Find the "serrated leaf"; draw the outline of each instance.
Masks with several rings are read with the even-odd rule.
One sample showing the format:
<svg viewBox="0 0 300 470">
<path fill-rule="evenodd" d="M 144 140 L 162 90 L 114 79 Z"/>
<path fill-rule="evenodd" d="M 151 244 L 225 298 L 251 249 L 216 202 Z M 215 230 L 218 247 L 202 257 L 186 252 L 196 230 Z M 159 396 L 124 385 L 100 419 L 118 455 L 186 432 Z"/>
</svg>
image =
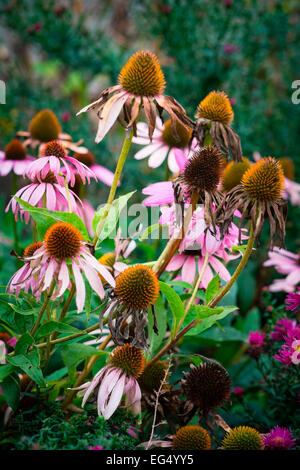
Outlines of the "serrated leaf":
<svg viewBox="0 0 300 470">
<path fill-rule="evenodd" d="M 172 332 L 175 332 L 180 321 L 184 316 L 185 315 L 185 311 L 183 303 L 179 295 L 167 284 L 161 281 L 159 281 L 160 290 L 165 296 L 170 307 L 172 315 L 173 315 L 173 325 Z"/>
<path fill-rule="evenodd" d="M 220 278 L 218 274 L 213 277 L 213 278 L 209 283 L 206 289 L 205 294 L 205 304 L 208 305 L 208 304 L 212 298 L 214 298 L 216 294 L 219 289 L 220 285 Z"/>
<path fill-rule="evenodd" d="M 40 239 L 43 239 L 46 232 L 50 226 L 59 221 L 66 222 L 70 223 L 80 231 L 84 240 L 89 240 L 89 235 L 85 225 L 82 220 L 78 215 L 74 213 L 54 211 L 51 211 L 47 209 L 34 207 L 27 202 L 17 197 L 15 198 L 23 209 L 30 213 L 31 217 L 35 220 L 38 232 Z"/>
<path fill-rule="evenodd" d="M 198 335 L 209 328 L 213 325 L 220 320 L 224 318 L 228 315 L 233 311 L 238 308 L 234 306 L 217 307 L 213 309 L 202 305 L 192 307 L 188 313 L 183 324 L 183 328 L 188 324 L 195 319 L 198 319 L 198 324 L 193 328 L 187 332 L 185 336 L 193 336 Z"/>
</svg>

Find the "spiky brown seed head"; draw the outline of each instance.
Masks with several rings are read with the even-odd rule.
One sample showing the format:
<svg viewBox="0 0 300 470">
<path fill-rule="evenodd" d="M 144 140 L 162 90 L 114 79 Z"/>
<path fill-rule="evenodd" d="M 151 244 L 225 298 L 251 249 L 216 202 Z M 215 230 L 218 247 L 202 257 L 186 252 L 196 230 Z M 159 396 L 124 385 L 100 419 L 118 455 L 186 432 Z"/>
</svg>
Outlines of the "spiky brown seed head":
<svg viewBox="0 0 300 470">
<path fill-rule="evenodd" d="M 33 255 L 37 249 L 38 250 L 42 245 L 42 243 L 38 241 L 39 242 L 35 242 L 27 246 L 24 251 L 23 256 L 24 258 L 33 256 Z"/>
<path fill-rule="evenodd" d="M 284 174 L 285 177 L 291 180 L 294 180 L 295 178 L 295 167 L 292 159 L 288 157 L 282 157 L 278 159 L 282 167 Z"/>
<path fill-rule="evenodd" d="M 222 187 L 224 191 L 228 192 L 240 183 L 243 175 L 245 171 L 251 168 L 251 163 L 247 158 L 243 157 L 241 162 L 229 162 L 226 166 L 223 172 L 222 177 Z"/>
<path fill-rule="evenodd" d="M 59 122 L 57 118 L 53 112 L 49 109 L 44 109 L 39 112 L 34 116 L 29 125 L 29 130 L 31 137 L 42 142 L 48 142 L 52 140 L 57 139 L 61 131 L 61 127 Z"/>
<path fill-rule="evenodd" d="M 4 149 L 5 157 L 8 160 L 22 160 L 26 158 L 26 150 L 24 146 L 19 139 L 14 139 L 8 143 Z"/>
<path fill-rule="evenodd" d="M 82 238 L 80 231 L 75 227 L 69 223 L 63 222 L 59 222 L 52 225 L 47 231 L 44 238 L 44 242 L 46 249 L 50 256 L 61 259 L 66 259 L 77 255 L 79 250 L 81 246 L 81 242 Z"/>
<path fill-rule="evenodd" d="M 164 75 L 161 69 L 157 56 L 149 51 L 141 50 L 132 55 L 119 74 L 119 82 L 123 89 L 136 96 L 141 96 L 150 97 L 164 93 L 165 83 Z"/>
<path fill-rule="evenodd" d="M 172 122 L 170 118 L 164 125 L 162 133 L 162 139 L 165 144 L 170 147 L 181 148 L 186 148 L 189 144 L 191 138 L 192 130 L 188 125 L 184 125 L 177 120 L 175 122 L 176 130 L 178 137 L 178 141 L 173 133 L 172 126 Z"/>
<path fill-rule="evenodd" d="M 218 121 L 224 124 L 229 124 L 233 121 L 234 115 L 230 101 L 226 93 L 222 91 L 212 91 L 202 100 L 198 106 L 196 115 L 194 116 L 197 118 L 203 118 L 208 119 L 212 121 Z"/>
<path fill-rule="evenodd" d="M 66 154 L 64 146 L 58 141 L 56 140 L 52 140 L 45 145 L 44 152 L 44 156 L 55 156 L 59 158 L 61 158 L 65 157 Z"/>
<path fill-rule="evenodd" d="M 263 441 L 261 436 L 259 432 L 255 429 L 251 427 L 247 426 L 241 426 L 233 428 L 229 433 L 228 432 L 225 436 L 222 442 L 223 449 L 228 450 L 263 450 Z"/>
<path fill-rule="evenodd" d="M 90 168 L 91 166 L 95 164 L 96 160 L 94 155 L 90 152 L 86 152 L 88 153 L 76 153 L 72 156 L 75 158 L 81 163 L 85 164 L 86 166 Z"/>
<path fill-rule="evenodd" d="M 162 361 L 157 361 L 148 367 L 147 367 L 139 379 L 139 383 L 142 389 L 148 393 L 152 393 L 158 391 L 166 375 L 167 367 L 169 366 Z"/>
<path fill-rule="evenodd" d="M 179 429 L 173 437 L 172 449 L 182 451 L 187 450 L 211 450 L 211 440 L 209 435 L 207 431 L 203 428 L 199 426 L 195 425 L 189 425 L 183 427 Z"/>
<path fill-rule="evenodd" d="M 222 366 L 216 363 L 204 362 L 199 365 L 199 368 L 194 367 L 185 376 L 183 383 L 183 389 L 186 394 L 188 399 L 197 407 L 206 412 L 219 407 L 230 397 L 231 391 L 231 381 L 228 373 Z"/>
<path fill-rule="evenodd" d="M 102 265 L 108 266 L 112 268 L 115 262 L 115 253 L 116 252 L 112 251 L 101 256 L 98 260 Z M 103 283 L 107 282 L 99 272 L 99 276 Z"/>
<path fill-rule="evenodd" d="M 181 181 L 186 186 L 189 193 L 199 192 L 200 193 L 204 191 L 213 192 L 216 190 L 223 170 L 222 152 L 216 146 L 207 146 L 209 147 L 204 147 L 195 153 L 189 160 L 181 177 Z"/>
<path fill-rule="evenodd" d="M 118 299 L 127 306 L 135 310 L 142 310 L 147 309 L 150 305 L 154 304 L 158 297 L 159 293 L 159 282 L 155 273 L 149 266 L 139 265 L 132 266 L 124 270 L 116 279 L 115 294 Z"/>
<path fill-rule="evenodd" d="M 144 355 L 142 350 L 130 345 L 127 342 L 124 346 L 120 346 L 116 348 L 110 356 L 109 362 L 112 366 L 120 369 L 129 377 L 133 377 L 136 379 L 143 373 L 145 366 L 145 360 Z"/>
<path fill-rule="evenodd" d="M 242 178 L 241 183 L 246 194 L 250 199 L 265 202 L 277 202 L 281 198 L 284 187 L 284 174 L 280 163 L 272 157 L 266 157 L 257 162 L 249 169 L 245 172 Z"/>
</svg>

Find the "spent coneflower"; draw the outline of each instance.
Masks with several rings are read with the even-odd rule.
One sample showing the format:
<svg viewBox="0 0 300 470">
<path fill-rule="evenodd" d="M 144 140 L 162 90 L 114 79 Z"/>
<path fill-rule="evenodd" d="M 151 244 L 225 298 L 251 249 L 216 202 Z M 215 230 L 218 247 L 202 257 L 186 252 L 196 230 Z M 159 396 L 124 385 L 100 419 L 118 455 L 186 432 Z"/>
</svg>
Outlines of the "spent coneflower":
<svg viewBox="0 0 300 470">
<path fill-rule="evenodd" d="M 255 429 L 251 427 L 247 426 L 241 426 L 233 428 L 230 432 L 228 432 L 225 436 L 222 442 L 222 448 L 226 450 L 263 450 L 263 442 L 261 434 Z"/>
<path fill-rule="evenodd" d="M 49 109 L 43 109 L 36 114 L 29 123 L 28 131 L 21 131 L 17 132 L 17 136 L 25 138 L 24 143 L 25 147 L 29 146 L 34 148 L 40 145 L 42 150 L 45 143 L 53 140 L 57 140 L 67 148 L 75 152 L 87 152 L 86 148 L 81 146 L 82 140 L 76 143 L 72 141 L 72 137 L 69 135 L 62 132 L 61 126 L 54 112 Z"/>
<path fill-rule="evenodd" d="M 226 233 L 236 210 L 241 210 L 241 215 L 239 229 L 246 217 L 250 217 L 253 225 L 254 237 L 259 238 L 261 232 L 266 218 L 269 218 L 270 230 L 270 247 L 273 248 L 274 236 L 278 235 L 281 246 L 284 246 L 285 230 L 285 225 L 287 213 L 287 208 L 286 203 L 281 199 L 284 188 L 284 179 L 282 167 L 278 161 L 271 157 L 266 157 L 257 162 L 243 174 L 241 184 L 235 187 L 227 193 L 224 201 L 218 208 L 216 217 L 217 223 L 221 229 L 222 237 Z"/>
<path fill-rule="evenodd" d="M 72 280 L 76 288 L 76 302 L 78 313 L 82 312 L 85 301 L 85 283 L 82 275 L 83 273 L 92 288 L 100 298 L 104 298 L 104 289 L 99 274 L 113 287 L 116 285 L 114 279 L 106 267 L 98 262 L 96 258 L 91 254 L 86 242 L 82 241 L 82 236 L 79 230 L 69 223 L 63 222 L 57 222 L 48 228 L 45 234 L 43 242 L 39 248 L 35 250 L 33 254 L 28 255 L 23 259 L 26 263 L 24 267 L 15 274 L 9 283 L 9 292 L 17 291 L 31 287 L 33 295 L 40 296 L 42 292 L 47 291 L 52 287 L 51 298 L 54 299 L 61 297 L 70 286 Z"/>
<path fill-rule="evenodd" d="M 166 376 L 168 367 L 164 362 L 159 360 L 155 362 L 145 369 L 143 373 L 139 378 L 139 383 L 143 391 L 150 393 L 154 393 L 158 391 L 161 387 L 165 389 L 168 388 L 168 385 L 163 383 L 164 379 L 167 383 L 167 378 Z"/>
<path fill-rule="evenodd" d="M 97 178 L 93 171 L 84 164 L 79 162 L 77 159 L 67 155 L 65 147 L 57 140 L 53 140 L 44 145 L 43 151 L 43 155 L 33 161 L 27 169 L 26 175 L 33 181 L 37 181 L 42 183 L 44 178 L 50 173 L 54 176 L 60 185 L 64 185 L 65 181 L 72 186 L 74 186 L 76 181 L 75 178 L 77 174 L 81 179 L 83 184 L 87 182 L 90 183 L 90 179 L 93 178 L 97 180 Z"/>
<path fill-rule="evenodd" d="M 225 167 L 222 176 L 222 187 L 223 191 L 228 192 L 242 182 L 241 181 L 244 174 L 251 166 L 250 162 L 247 158 L 243 157 L 241 162 L 229 162 Z"/>
<path fill-rule="evenodd" d="M 198 194 L 198 203 L 204 203 L 204 219 L 208 227 L 212 226 L 215 231 L 214 214 L 214 209 L 219 205 L 222 200 L 223 196 L 218 190 L 218 186 L 223 170 L 223 159 L 221 151 L 216 146 L 206 146 L 195 152 L 193 156 L 188 160 L 182 173 L 173 183 L 175 198 L 178 193 L 179 196 L 175 202 L 181 203 L 183 199 L 183 195 L 191 198 L 193 195 Z M 178 182 L 181 186 L 181 190 L 178 189 Z"/>
<path fill-rule="evenodd" d="M 122 345 L 126 342 L 130 342 L 132 346 L 142 348 L 147 348 L 147 341 L 145 333 L 145 327 L 148 322 L 148 308 L 151 307 L 154 318 L 154 328 L 157 332 L 156 320 L 154 308 L 154 304 L 158 297 L 159 293 L 159 282 L 155 273 L 150 267 L 141 264 L 137 264 L 126 269 L 118 275 L 114 289 L 107 292 L 107 297 L 104 302 L 105 305 L 101 312 L 100 319 L 101 326 L 104 313 L 108 313 L 108 326 L 116 344 Z"/>
<path fill-rule="evenodd" d="M 122 69 L 119 75 L 118 85 L 104 89 L 97 100 L 80 110 L 77 114 L 78 115 L 91 109 L 98 107 L 99 124 L 95 140 L 98 144 L 104 137 L 118 118 L 123 108 L 126 129 L 134 125 L 134 134 L 136 135 L 135 128 L 137 119 L 141 108 L 143 106 L 149 129 L 149 137 L 151 141 L 155 127 L 157 111 L 161 114 L 164 108 L 169 115 L 172 121 L 172 127 L 174 136 L 179 139 L 176 129 L 176 122 L 178 121 L 185 125 L 191 125 L 192 121 L 187 116 L 184 109 L 174 98 L 164 95 L 165 85 L 165 79 L 156 55 L 148 51 L 141 50 L 132 55 Z"/>
<path fill-rule="evenodd" d="M 195 116 L 197 120 L 194 134 L 197 138 L 200 146 L 203 146 L 208 132 L 209 132 L 214 144 L 219 147 L 228 158 L 231 152 L 234 161 L 241 161 L 242 157 L 242 153 L 240 139 L 231 126 L 234 116 L 231 104 L 229 99 L 225 92 L 221 91 L 212 91 L 202 100 L 198 106 L 197 111 Z"/>
<path fill-rule="evenodd" d="M 88 382 L 77 388 L 79 391 L 78 395 L 83 396 L 82 406 L 84 406 L 92 392 L 97 398 L 97 402 L 98 414 L 103 416 L 106 420 L 109 419 L 118 407 L 121 401 L 123 395 L 126 395 L 125 406 L 131 409 L 134 414 L 140 413 L 141 409 L 141 391 L 137 380 L 144 370 L 145 366 L 145 360 L 142 350 L 126 344 L 115 349 L 110 355 L 108 365 L 101 369 L 90 382 Z"/>
<path fill-rule="evenodd" d="M 85 152 L 87 153 L 76 153 L 72 156 L 76 159 L 81 163 L 90 168 L 92 172 L 96 175 L 98 179 L 108 186 L 111 186 L 113 181 L 114 175 L 112 172 L 105 167 L 96 163 L 96 159 L 94 155 L 90 152 Z M 120 186 L 120 182 L 118 182 L 118 186 Z"/>
<path fill-rule="evenodd" d="M 179 429 L 173 437 L 172 448 L 179 451 L 190 450 L 211 450 L 211 440 L 209 435 L 207 431 L 203 427 L 195 425 L 189 425 L 183 427 Z"/>
<path fill-rule="evenodd" d="M 225 368 L 215 361 L 203 362 L 197 367 L 191 364 L 191 371 L 185 374 L 184 378 L 182 381 L 182 388 L 190 403 L 201 411 L 206 415 L 210 411 L 222 406 L 229 398 L 231 393 L 231 381 L 228 373 Z"/>
<path fill-rule="evenodd" d="M 27 154 L 26 149 L 22 143 L 19 139 L 14 139 L 8 143 L 4 149 L 4 151 L 0 151 L 0 176 L 4 176 L 8 175 L 12 170 L 15 175 L 22 175 L 25 171 L 28 166 L 34 159 L 33 157 Z"/>
</svg>

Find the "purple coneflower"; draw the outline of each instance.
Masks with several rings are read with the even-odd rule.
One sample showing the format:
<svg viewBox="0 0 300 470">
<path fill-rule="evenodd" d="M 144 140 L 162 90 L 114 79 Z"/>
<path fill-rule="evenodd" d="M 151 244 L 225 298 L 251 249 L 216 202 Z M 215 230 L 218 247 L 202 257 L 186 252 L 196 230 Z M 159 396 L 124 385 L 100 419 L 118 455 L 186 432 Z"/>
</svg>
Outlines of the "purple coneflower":
<svg viewBox="0 0 300 470">
<path fill-rule="evenodd" d="M 262 264 L 267 267 L 274 266 L 277 272 L 287 276 L 283 279 L 277 279 L 268 287 L 271 292 L 283 291 L 288 292 L 294 291 L 296 286 L 300 281 L 300 270 L 299 255 L 278 247 L 274 247 L 273 251 L 268 252 L 269 259 Z"/>
<path fill-rule="evenodd" d="M 4 151 L 0 151 L 0 176 L 4 176 L 8 175 L 12 170 L 15 175 L 21 175 L 24 173 L 28 166 L 34 159 L 32 156 L 26 154 L 26 149 L 23 145 L 20 140 L 14 139 L 6 145 Z"/>
<path fill-rule="evenodd" d="M 144 371 L 145 361 L 142 350 L 129 346 L 128 343 L 123 346 L 117 347 L 111 354 L 109 360 L 109 364 L 100 370 L 91 381 L 84 384 L 78 388 L 80 396 L 83 396 L 82 406 L 84 406 L 92 392 L 97 393 L 97 401 L 98 415 L 102 415 L 106 420 L 109 419 L 119 406 L 119 405 L 124 394 L 126 397 L 125 406 L 130 408 L 134 414 L 140 413 L 141 391 L 137 379 Z"/>
</svg>

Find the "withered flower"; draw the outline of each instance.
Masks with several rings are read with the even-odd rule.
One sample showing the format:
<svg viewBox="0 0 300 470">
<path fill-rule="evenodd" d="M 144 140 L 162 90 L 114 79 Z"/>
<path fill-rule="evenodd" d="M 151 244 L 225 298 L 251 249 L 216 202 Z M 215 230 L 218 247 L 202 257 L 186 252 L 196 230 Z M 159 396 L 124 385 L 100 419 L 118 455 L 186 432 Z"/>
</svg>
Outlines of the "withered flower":
<svg viewBox="0 0 300 470">
<path fill-rule="evenodd" d="M 175 197 L 178 193 L 177 182 L 181 185 L 181 192 L 191 197 L 195 194 L 199 194 L 198 203 L 203 203 L 205 207 L 204 217 L 208 228 L 212 225 L 215 231 L 214 216 L 213 210 L 220 204 L 223 196 L 217 188 L 223 171 L 223 159 L 221 151 L 216 146 L 208 146 L 202 148 L 194 153 L 194 154 L 188 161 L 183 172 L 173 183 Z M 181 202 L 180 200 L 175 202 Z"/>
<path fill-rule="evenodd" d="M 242 157 L 242 152 L 240 138 L 231 126 L 234 116 L 231 104 L 228 97 L 224 91 L 212 91 L 202 100 L 198 106 L 195 116 L 197 120 L 194 134 L 198 140 L 200 146 L 204 146 L 204 141 L 208 131 L 215 146 L 216 144 L 228 158 L 231 154 L 234 161 L 241 161 Z"/>
<path fill-rule="evenodd" d="M 258 161 L 244 173 L 240 184 L 227 193 L 224 200 L 224 204 L 220 205 L 216 213 L 216 222 L 220 228 L 222 237 L 227 232 L 236 210 L 240 210 L 242 215 L 240 219 L 239 228 L 241 237 L 241 227 L 243 222 L 246 217 L 251 219 L 253 226 L 253 236 L 258 239 L 261 232 L 266 218 L 269 218 L 270 230 L 270 242 L 269 246 L 273 248 L 275 235 L 279 236 L 280 246 L 284 248 L 285 229 L 285 225 L 287 213 L 287 207 L 286 202 L 281 199 L 282 193 L 284 189 L 284 175 L 282 167 L 278 161 L 271 157 L 267 157 Z"/>
<path fill-rule="evenodd" d="M 148 51 L 141 50 L 132 55 L 122 69 L 119 75 L 118 84 L 104 89 L 97 100 L 80 110 L 77 114 L 78 115 L 91 109 L 98 108 L 97 114 L 99 118 L 99 124 L 95 142 L 99 143 L 117 120 L 123 109 L 125 123 L 124 127 L 128 129 L 133 126 L 134 134 L 136 137 L 136 121 L 143 106 L 149 129 L 149 137 L 151 141 L 155 127 L 157 110 L 161 119 L 163 108 L 169 114 L 172 122 L 172 132 L 176 139 L 180 140 L 176 128 L 176 122 L 178 121 L 183 125 L 192 125 L 191 119 L 187 117 L 186 113 L 183 107 L 172 97 L 164 95 L 165 85 L 165 79 L 156 55 Z"/>
<path fill-rule="evenodd" d="M 100 319 L 100 328 L 102 325 L 103 314 L 107 313 L 108 317 L 108 326 L 114 341 L 117 345 L 122 345 L 128 342 L 133 346 L 143 349 L 147 349 L 147 339 L 145 333 L 145 328 L 148 322 L 148 307 L 151 307 L 154 318 L 154 330 L 157 332 L 154 304 L 158 297 L 159 293 L 159 282 L 156 275 L 152 269 L 147 266 L 138 264 L 130 267 L 121 272 L 116 279 L 116 284 L 114 289 L 108 290 L 107 296 L 105 300 L 105 305 L 101 312 Z"/>
</svg>

